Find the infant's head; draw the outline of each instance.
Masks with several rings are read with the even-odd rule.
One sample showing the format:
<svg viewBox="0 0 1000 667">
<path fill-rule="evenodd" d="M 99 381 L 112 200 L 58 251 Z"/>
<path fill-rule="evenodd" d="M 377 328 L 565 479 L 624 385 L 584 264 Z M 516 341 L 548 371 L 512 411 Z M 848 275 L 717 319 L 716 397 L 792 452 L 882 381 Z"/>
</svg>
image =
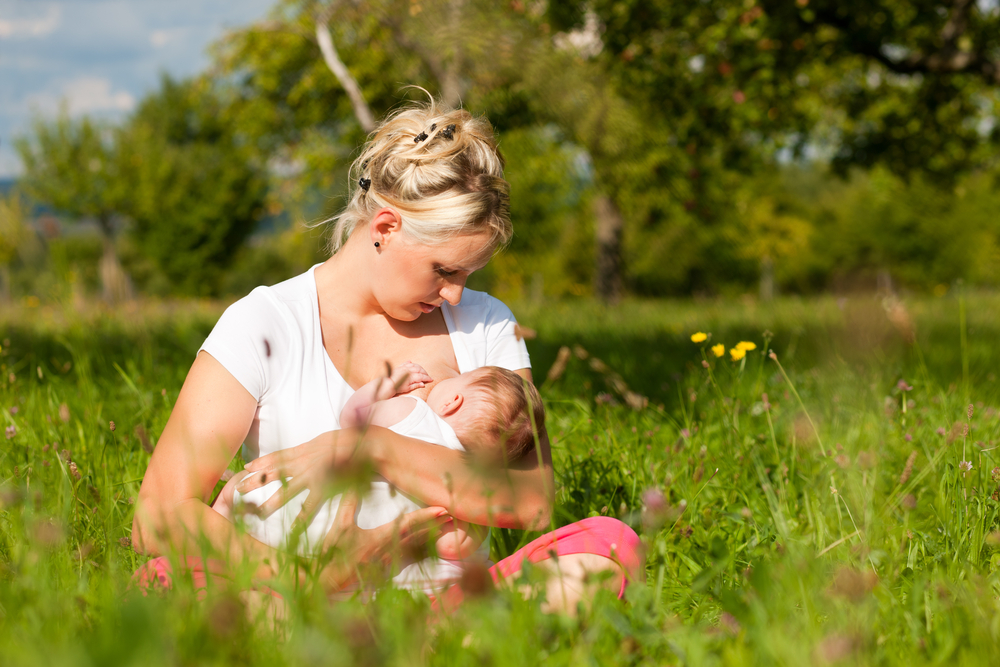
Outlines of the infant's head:
<svg viewBox="0 0 1000 667">
<path fill-rule="evenodd" d="M 519 459 L 534 447 L 534 430 L 540 432 L 544 426 L 545 414 L 537 389 L 514 372 L 497 367 L 487 366 L 450 378 L 436 382 L 427 398 L 428 405 L 451 425 L 466 450 L 474 454 L 510 462 Z"/>
</svg>

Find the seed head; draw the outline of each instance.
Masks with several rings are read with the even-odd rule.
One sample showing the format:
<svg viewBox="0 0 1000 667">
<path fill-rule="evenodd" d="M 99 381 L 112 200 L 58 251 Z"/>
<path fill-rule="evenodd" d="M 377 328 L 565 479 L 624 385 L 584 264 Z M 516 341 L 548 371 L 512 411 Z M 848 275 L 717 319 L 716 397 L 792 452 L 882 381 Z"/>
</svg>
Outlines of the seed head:
<svg viewBox="0 0 1000 667">
<path fill-rule="evenodd" d="M 899 479 L 899 484 L 902 485 L 908 481 L 912 473 L 914 463 L 917 456 L 917 452 L 915 449 L 909 456 L 905 464 L 904 469 Z"/>
<path fill-rule="evenodd" d="M 970 420 L 973 416 L 974 412 L 974 405 L 970 403 L 967 408 L 967 416 Z"/>
<path fill-rule="evenodd" d="M 1000 482 L 1000 467 L 994 467 L 991 471 L 991 477 L 994 482 Z"/>
<path fill-rule="evenodd" d="M 777 361 L 777 356 L 774 352 L 773 350 L 769 350 L 768 357 L 773 360 Z"/>
<path fill-rule="evenodd" d="M 116 425 L 114 421 L 110 421 L 109 423 L 109 427 L 110 431 L 114 432 L 116 429 Z"/>
<path fill-rule="evenodd" d="M 62 403 L 59 407 L 59 416 L 60 420 L 64 423 L 68 423 L 71 417 L 69 408 L 66 403 Z"/>
<path fill-rule="evenodd" d="M 82 477 L 75 462 L 70 462 L 68 466 L 70 474 L 74 477 L 73 478 L 78 480 Z"/>
</svg>

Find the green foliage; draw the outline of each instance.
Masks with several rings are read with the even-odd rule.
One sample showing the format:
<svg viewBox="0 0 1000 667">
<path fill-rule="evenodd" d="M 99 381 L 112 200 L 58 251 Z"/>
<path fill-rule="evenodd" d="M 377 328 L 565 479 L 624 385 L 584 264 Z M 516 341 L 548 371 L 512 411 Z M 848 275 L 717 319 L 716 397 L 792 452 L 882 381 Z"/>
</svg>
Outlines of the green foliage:
<svg viewBox="0 0 1000 667">
<path fill-rule="evenodd" d="M 50 122 L 36 117 L 30 136 L 16 139 L 15 145 L 24 166 L 24 174 L 18 182 L 28 195 L 74 218 L 95 218 L 105 234 L 111 235 L 112 217 L 122 212 L 128 187 L 117 152 L 116 131 L 112 128 L 100 125 L 85 117 L 77 121 L 70 119 L 64 107 L 56 119 Z"/>
<path fill-rule="evenodd" d="M 178 83 L 164 76 L 159 93 L 144 99 L 125 129 L 121 142 L 122 160 L 130 166 L 128 180 L 130 187 L 127 209 L 131 223 L 130 232 L 140 252 L 163 273 L 173 293 L 208 294 L 218 291 L 222 274 L 262 216 L 268 179 L 252 148 L 235 128 L 222 95 L 205 80 Z"/>
<path fill-rule="evenodd" d="M 0 641 L 5 665 L 76 664 L 582 664 L 934 664 L 995 664 L 1000 563 L 995 441 L 1000 437 L 1000 387 L 995 376 L 998 299 L 983 295 L 912 300 L 904 304 L 916 328 L 916 347 L 908 344 L 877 299 L 779 300 L 767 307 L 741 301 L 626 302 L 614 310 L 586 301 L 514 305 L 522 321 L 539 332 L 529 344 L 546 406 L 554 449 L 559 522 L 605 513 L 633 523 L 647 547 L 645 582 L 630 586 L 628 604 L 601 593 L 575 620 L 539 613 L 539 601 L 503 591 L 472 601 L 448 616 L 432 611 L 426 599 L 383 588 L 371 602 L 331 602 L 311 586 L 276 583 L 288 602 L 286 619 L 276 625 L 239 590 L 242 573 L 198 596 L 181 576 L 172 593 L 143 597 L 128 582 L 141 561 L 127 545 L 134 498 L 149 456 L 135 427 L 143 426 L 155 443 L 195 352 L 223 306 L 146 304 L 139 312 L 4 309 L 0 316 L 0 425 L 16 431 L 0 452 Z M 756 342 L 743 361 L 714 357 L 709 345 Z M 614 373 L 651 402 L 639 413 L 625 406 Z M 544 380 L 561 345 L 579 346 L 558 377 Z M 530 536 L 502 533 L 498 556 Z M 967 345 L 960 344 L 959 308 L 967 297 Z M 713 334 L 704 345 L 689 341 L 698 329 Z M 961 358 L 970 360 L 969 381 L 963 380 Z M 773 347 L 782 367 L 765 355 Z"/>
</svg>

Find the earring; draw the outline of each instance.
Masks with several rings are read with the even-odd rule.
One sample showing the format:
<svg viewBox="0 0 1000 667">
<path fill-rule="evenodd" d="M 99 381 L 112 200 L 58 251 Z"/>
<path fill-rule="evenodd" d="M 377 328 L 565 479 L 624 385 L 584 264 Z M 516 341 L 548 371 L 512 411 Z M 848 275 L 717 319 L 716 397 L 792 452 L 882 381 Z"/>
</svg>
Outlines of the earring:
<svg viewBox="0 0 1000 667">
<path fill-rule="evenodd" d="M 379 242 L 375 242 L 374 245 L 375 248 L 379 248 L 380 247 L 380 243 Z"/>
</svg>

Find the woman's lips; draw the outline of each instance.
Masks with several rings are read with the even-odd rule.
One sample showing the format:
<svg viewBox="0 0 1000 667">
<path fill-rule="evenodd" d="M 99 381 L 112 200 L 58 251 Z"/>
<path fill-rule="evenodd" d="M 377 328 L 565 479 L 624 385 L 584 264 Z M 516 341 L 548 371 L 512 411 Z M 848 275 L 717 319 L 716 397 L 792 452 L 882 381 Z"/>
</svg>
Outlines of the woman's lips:
<svg viewBox="0 0 1000 667">
<path fill-rule="evenodd" d="M 423 313 L 429 313 L 434 311 L 437 306 L 432 305 L 424 302 L 420 302 L 420 307 Z"/>
</svg>

